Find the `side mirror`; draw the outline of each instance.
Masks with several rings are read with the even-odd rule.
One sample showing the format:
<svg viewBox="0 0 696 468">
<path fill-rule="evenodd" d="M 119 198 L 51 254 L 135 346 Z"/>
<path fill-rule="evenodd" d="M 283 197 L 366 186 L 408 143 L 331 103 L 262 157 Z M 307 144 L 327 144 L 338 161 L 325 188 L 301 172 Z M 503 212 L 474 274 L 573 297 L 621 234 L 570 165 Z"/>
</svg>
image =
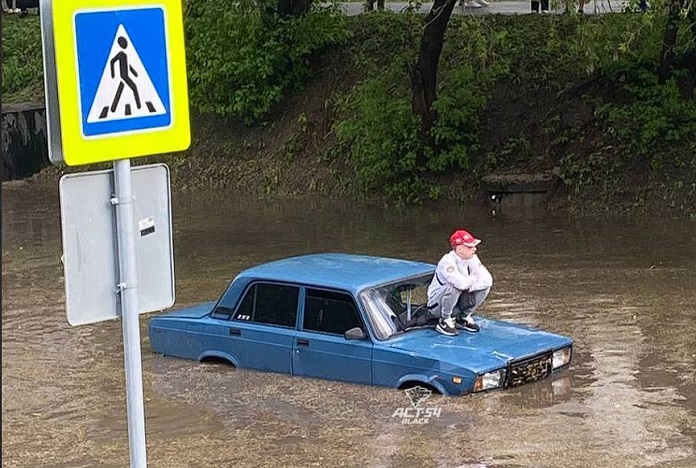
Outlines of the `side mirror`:
<svg viewBox="0 0 696 468">
<path fill-rule="evenodd" d="M 355 327 L 346 331 L 344 334 L 345 339 L 348 340 L 363 340 L 367 337 L 366 336 L 365 332 L 360 328 L 359 327 Z"/>
</svg>

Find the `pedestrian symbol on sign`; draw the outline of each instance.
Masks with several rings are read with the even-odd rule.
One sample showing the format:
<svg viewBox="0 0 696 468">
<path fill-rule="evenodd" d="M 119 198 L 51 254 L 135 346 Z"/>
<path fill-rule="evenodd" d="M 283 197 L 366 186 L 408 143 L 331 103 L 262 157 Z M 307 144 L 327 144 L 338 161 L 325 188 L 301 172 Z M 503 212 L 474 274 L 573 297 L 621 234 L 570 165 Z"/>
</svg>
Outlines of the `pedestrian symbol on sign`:
<svg viewBox="0 0 696 468">
<path fill-rule="evenodd" d="M 166 110 L 134 45 L 122 24 L 117 29 L 105 66 L 87 119 L 87 123 L 105 122 L 129 118 L 145 117 L 164 114 Z"/>
</svg>

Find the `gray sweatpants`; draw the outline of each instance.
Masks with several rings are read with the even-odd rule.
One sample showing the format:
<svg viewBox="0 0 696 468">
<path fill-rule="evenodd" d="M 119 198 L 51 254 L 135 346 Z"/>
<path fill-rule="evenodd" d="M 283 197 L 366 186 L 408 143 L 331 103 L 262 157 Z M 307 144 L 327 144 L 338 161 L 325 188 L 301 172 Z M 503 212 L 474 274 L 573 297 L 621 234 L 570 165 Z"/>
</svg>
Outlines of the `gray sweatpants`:
<svg viewBox="0 0 696 468">
<path fill-rule="evenodd" d="M 474 291 L 462 291 L 456 288 L 452 284 L 448 283 L 440 288 L 437 295 L 432 298 L 428 304 L 431 314 L 442 319 L 446 319 L 451 317 L 455 311 L 455 306 L 457 310 L 456 315 L 464 317 L 473 314 L 480 305 L 484 302 L 490 291 L 490 288 Z"/>
</svg>

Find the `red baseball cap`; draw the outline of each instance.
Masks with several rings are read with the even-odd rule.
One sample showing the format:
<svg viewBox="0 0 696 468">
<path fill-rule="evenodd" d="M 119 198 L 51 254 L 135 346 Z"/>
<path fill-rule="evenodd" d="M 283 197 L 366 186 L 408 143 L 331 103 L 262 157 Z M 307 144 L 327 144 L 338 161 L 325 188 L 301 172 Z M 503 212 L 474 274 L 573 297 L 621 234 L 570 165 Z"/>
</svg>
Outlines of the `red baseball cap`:
<svg viewBox="0 0 696 468">
<path fill-rule="evenodd" d="M 481 243 L 481 240 L 476 238 L 466 230 L 457 230 L 451 235 L 450 239 L 450 243 L 452 247 L 459 245 L 464 245 L 468 247 L 474 247 Z"/>
</svg>

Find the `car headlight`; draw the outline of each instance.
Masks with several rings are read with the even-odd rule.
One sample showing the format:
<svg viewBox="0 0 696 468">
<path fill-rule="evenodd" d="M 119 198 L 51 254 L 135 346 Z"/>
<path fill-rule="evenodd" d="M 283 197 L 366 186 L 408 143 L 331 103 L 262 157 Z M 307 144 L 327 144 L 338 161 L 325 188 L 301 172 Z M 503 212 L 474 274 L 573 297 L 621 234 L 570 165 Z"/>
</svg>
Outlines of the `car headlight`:
<svg viewBox="0 0 696 468">
<path fill-rule="evenodd" d="M 552 367 L 554 370 L 569 364 L 571 359 L 572 352 L 571 347 L 566 347 L 558 350 L 553 353 L 552 362 Z"/>
<path fill-rule="evenodd" d="M 474 387 L 474 391 L 476 392 L 488 390 L 502 387 L 505 381 L 506 371 L 505 369 L 501 369 L 489 372 L 477 376 L 475 382 Z"/>
</svg>

